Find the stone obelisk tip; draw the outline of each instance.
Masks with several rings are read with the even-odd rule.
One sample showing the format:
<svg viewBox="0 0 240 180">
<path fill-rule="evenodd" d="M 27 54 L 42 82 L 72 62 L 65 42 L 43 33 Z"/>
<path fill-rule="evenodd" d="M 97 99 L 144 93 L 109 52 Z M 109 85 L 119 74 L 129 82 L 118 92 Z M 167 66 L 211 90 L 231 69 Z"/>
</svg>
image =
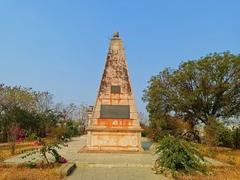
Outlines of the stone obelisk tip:
<svg viewBox="0 0 240 180">
<path fill-rule="evenodd" d="M 119 38 L 119 32 L 114 32 L 113 37 L 115 38 Z"/>
</svg>

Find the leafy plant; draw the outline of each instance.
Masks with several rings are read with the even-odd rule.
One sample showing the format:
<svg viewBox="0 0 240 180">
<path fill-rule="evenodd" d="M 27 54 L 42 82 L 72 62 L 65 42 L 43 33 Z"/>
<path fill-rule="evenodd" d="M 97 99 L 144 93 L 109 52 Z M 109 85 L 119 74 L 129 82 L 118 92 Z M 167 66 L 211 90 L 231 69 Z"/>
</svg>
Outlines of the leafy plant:
<svg viewBox="0 0 240 180">
<path fill-rule="evenodd" d="M 24 164 L 26 168 L 27 167 L 30 168 L 35 168 L 37 166 L 36 162 L 35 162 L 30 161 Z"/>
<path fill-rule="evenodd" d="M 240 149 L 240 127 L 238 127 L 234 129 L 233 132 L 233 147 L 237 149 Z"/>
<path fill-rule="evenodd" d="M 226 127 L 223 122 L 220 122 L 216 120 L 216 119 L 212 117 L 213 118 L 209 118 L 209 122 L 205 125 L 204 130 L 204 135 L 205 143 L 210 146 L 219 146 L 228 147 L 232 148 L 234 145 L 234 131 Z"/>
<path fill-rule="evenodd" d="M 48 143 L 42 139 L 43 138 L 38 137 L 38 142 L 41 142 L 41 147 L 37 149 L 34 149 L 25 155 L 21 157 L 23 158 L 27 158 L 26 157 L 39 153 L 44 159 L 48 165 L 50 164 L 49 160 L 47 156 L 47 154 L 51 154 L 55 159 L 55 162 L 64 163 L 65 163 L 68 161 L 62 157 L 58 152 L 57 149 L 61 149 L 62 142 L 58 141 L 54 143 Z M 65 161 L 62 160 L 64 159 Z M 35 137 L 34 135 L 33 137 Z"/>
<path fill-rule="evenodd" d="M 79 134 L 79 129 L 78 126 L 80 125 L 73 121 L 68 121 L 66 124 L 66 130 L 65 137 L 70 138 Z"/>
<path fill-rule="evenodd" d="M 161 140 L 160 140 L 158 145 L 156 149 L 156 153 L 158 157 L 155 164 L 155 168 L 156 172 L 159 169 L 166 168 L 170 170 L 171 170 L 172 174 L 175 175 L 176 171 L 182 170 L 187 171 L 196 171 L 205 172 L 206 170 L 205 166 L 203 163 L 204 159 L 203 158 L 196 148 L 194 144 L 182 139 L 173 137 L 174 136 L 167 135 Z"/>
</svg>

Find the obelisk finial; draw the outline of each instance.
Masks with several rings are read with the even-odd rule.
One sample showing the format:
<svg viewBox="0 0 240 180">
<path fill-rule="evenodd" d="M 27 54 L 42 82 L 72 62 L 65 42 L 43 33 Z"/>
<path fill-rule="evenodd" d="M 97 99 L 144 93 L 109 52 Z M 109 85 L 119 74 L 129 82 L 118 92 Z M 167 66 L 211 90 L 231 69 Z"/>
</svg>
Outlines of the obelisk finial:
<svg viewBox="0 0 240 180">
<path fill-rule="evenodd" d="M 115 38 L 119 38 L 119 32 L 114 32 L 113 37 Z"/>
</svg>

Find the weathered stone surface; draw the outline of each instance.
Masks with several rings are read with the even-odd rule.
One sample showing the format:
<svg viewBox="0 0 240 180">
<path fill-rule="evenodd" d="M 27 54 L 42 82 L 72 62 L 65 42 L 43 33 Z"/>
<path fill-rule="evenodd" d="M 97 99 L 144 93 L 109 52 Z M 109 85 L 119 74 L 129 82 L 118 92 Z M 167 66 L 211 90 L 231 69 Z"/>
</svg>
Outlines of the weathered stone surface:
<svg viewBox="0 0 240 180">
<path fill-rule="evenodd" d="M 75 169 L 76 168 L 76 164 L 74 163 L 65 163 L 67 164 L 63 164 L 58 170 L 58 172 L 62 177 L 66 176 L 69 176 Z"/>
<path fill-rule="evenodd" d="M 119 37 L 119 33 L 114 33 L 113 37 L 111 40 L 106 61 L 105 67 L 100 86 L 99 91 L 95 105 L 92 112 L 89 117 L 89 121 L 87 131 L 88 131 L 87 146 L 87 150 L 94 150 L 106 151 L 110 150 L 117 151 L 141 151 L 141 128 L 139 124 L 137 110 L 134 97 L 131 86 L 126 60 L 125 53 L 122 41 Z"/>
</svg>

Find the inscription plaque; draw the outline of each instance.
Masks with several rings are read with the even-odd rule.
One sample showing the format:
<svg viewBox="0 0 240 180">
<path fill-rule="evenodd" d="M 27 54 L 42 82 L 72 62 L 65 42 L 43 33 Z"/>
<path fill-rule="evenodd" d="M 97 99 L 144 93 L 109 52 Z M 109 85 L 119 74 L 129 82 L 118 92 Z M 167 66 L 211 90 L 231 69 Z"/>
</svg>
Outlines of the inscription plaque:
<svg viewBox="0 0 240 180">
<path fill-rule="evenodd" d="M 112 94 L 117 93 L 121 93 L 121 90 L 120 86 L 111 86 L 111 93 L 114 93 Z"/>
<path fill-rule="evenodd" d="M 130 106 L 128 105 L 101 105 L 100 116 L 100 118 L 105 119 L 129 119 L 130 117 Z"/>
</svg>

